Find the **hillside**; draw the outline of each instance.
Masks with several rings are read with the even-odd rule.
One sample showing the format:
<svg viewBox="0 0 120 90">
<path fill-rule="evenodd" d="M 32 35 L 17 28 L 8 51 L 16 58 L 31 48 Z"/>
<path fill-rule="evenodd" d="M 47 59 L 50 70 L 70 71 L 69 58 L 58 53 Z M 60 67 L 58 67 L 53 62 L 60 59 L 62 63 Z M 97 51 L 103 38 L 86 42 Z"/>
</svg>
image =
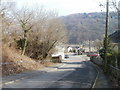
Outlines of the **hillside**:
<svg viewBox="0 0 120 90">
<path fill-rule="evenodd" d="M 76 44 L 82 43 L 83 41 L 91 39 L 90 40 L 102 39 L 105 31 L 105 22 L 106 24 L 105 17 L 106 19 L 105 15 L 106 17 L 105 13 L 98 13 L 94 12 L 96 13 L 79 13 L 66 16 L 61 17 L 65 24 L 66 24 L 68 30 L 69 36 L 68 34 L 69 38 L 69 43 Z M 110 14 L 110 18 L 109 29 L 110 27 L 109 31 L 109 34 L 114 32 L 117 28 L 117 13 L 113 12 L 111 12 Z"/>
<path fill-rule="evenodd" d="M 36 61 L 32 59 L 27 56 L 23 55 L 23 56 L 18 52 L 19 51 L 13 48 L 11 48 L 5 45 L 3 45 L 2 48 L 2 64 L 3 62 L 2 67 L 2 76 L 4 76 L 12 74 L 24 72 L 36 70 L 43 68 L 47 67 L 45 66 L 50 66 L 55 64 L 51 62 L 44 63 L 46 64 L 42 64 L 38 62 L 36 62 Z"/>
</svg>

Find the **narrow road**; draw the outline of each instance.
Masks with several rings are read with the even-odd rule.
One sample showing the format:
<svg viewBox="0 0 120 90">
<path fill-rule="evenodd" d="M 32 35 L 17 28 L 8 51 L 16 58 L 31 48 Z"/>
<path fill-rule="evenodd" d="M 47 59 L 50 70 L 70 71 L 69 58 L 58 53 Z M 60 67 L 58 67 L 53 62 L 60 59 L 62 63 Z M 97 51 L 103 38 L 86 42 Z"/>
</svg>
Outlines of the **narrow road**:
<svg viewBox="0 0 120 90">
<path fill-rule="evenodd" d="M 31 78 L 22 80 L 18 82 L 15 82 L 15 83 L 4 86 L 2 87 L 5 88 L 91 88 L 97 74 L 97 72 L 90 62 L 89 63 L 89 58 L 87 56 L 83 55 L 79 56 L 69 55 L 69 58 L 64 60 L 63 62 L 64 64 L 60 67 L 58 68 L 47 72 L 39 75 L 40 74 L 38 74 Z"/>
</svg>

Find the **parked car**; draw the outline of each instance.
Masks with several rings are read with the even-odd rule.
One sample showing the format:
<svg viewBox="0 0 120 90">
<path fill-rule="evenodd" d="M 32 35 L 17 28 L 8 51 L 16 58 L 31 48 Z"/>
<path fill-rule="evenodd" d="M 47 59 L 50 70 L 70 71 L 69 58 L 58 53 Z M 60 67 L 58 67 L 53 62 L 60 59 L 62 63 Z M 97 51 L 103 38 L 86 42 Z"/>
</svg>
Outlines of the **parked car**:
<svg viewBox="0 0 120 90">
<path fill-rule="evenodd" d="M 65 55 L 65 58 L 69 58 L 69 56 L 67 55 Z"/>
<path fill-rule="evenodd" d="M 100 55 L 94 52 L 88 52 L 87 56 L 90 57 L 94 56 L 98 56 Z"/>
</svg>

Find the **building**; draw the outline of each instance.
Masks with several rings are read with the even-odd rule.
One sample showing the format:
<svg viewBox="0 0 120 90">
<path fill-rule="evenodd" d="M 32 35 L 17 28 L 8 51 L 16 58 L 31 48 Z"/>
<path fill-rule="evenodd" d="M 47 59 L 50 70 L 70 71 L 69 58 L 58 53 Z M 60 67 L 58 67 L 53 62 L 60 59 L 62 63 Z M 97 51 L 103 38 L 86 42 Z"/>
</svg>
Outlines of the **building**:
<svg viewBox="0 0 120 90">
<path fill-rule="evenodd" d="M 120 30 L 118 30 L 113 33 L 109 35 L 109 40 L 113 42 L 111 43 L 115 45 L 114 49 L 119 51 L 117 52 L 120 52 Z"/>
<path fill-rule="evenodd" d="M 73 50 L 73 48 L 69 46 L 67 49 L 68 51 L 69 52 Z"/>
</svg>

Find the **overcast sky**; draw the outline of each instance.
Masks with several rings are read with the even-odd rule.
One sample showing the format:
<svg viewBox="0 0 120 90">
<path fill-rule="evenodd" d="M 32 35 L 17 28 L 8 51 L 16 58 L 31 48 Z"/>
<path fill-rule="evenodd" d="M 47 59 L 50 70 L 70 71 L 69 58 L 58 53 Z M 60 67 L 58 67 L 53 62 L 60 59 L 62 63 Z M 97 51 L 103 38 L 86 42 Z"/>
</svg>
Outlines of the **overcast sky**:
<svg viewBox="0 0 120 90">
<path fill-rule="evenodd" d="M 50 10 L 55 10 L 60 16 L 63 15 L 67 15 L 75 13 L 83 13 L 96 12 L 100 12 L 101 8 L 99 6 L 100 3 L 104 3 L 107 1 L 105 0 L 10 0 L 13 1 L 17 2 L 18 7 L 27 6 L 31 8 L 38 6 L 43 6 L 45 9 Z"/>
</svg>

